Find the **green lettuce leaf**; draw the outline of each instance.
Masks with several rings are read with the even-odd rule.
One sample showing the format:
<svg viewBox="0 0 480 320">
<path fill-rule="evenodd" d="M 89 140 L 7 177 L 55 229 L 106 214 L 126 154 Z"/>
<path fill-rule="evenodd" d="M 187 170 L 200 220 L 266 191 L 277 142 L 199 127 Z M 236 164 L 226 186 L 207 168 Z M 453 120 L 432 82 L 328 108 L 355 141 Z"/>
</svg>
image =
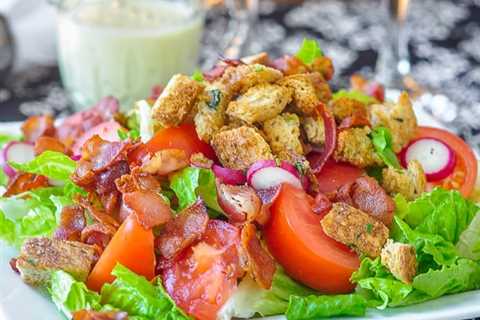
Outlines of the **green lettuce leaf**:
<svg viewBox="0 0 480 320">
<path fill-rule="evenodd" d="M 177 308 L 174 302 L 165 291 L 161 285 L 161 281 L 157 281 L 153 284 L 143 277 L 136 274 L 118 263 L 111 273 L 117 278 L 112 284 L 106 284 L 102 287 L 101 294 L 101 302 L 127 312 L 131 316 L 136 316 L 143 317 L 147 319 L 189 319 L 181 309 Z"/>
<path fill-rule="evenodd" d="M 378 102 L 375 98 L 368 95 L 360 91 L 354 90 L 350 90 L 348 91 L 343 89 L 338 91 L 333 94 L 332 98 L 334 101 L 339 99 L 342 98 L 347 98 L 359 101 L 360 102 L 367 105 L 378 103 Z"/>
<path fill-rule="evenodd" d="M 63 153 L 51 151 L 45 151 L 30 162 L 21 164 L 13 162 L 9 163 L 12 167 L 20 171 L 42 175 L 52 179 L 65 182 L 70 181 L 69 177 L 74 171 L 76 167 L 76 162 Z"/>
<path fill-rule="evenodd" d="M 401 167 L 397 158 L 397 157 L 392 148 L 392 137 L 390 132 L 388 128 L 382 127 L 376 127 L 370 134 L 371 139 L 376 153 L 388 167 L 398 169 L 402 168 Z"/>
<path fill-rule="evenodd" d="M 204 81 L 204 77 L 202 71 L 198 69 L 196 69 L 192 75 L 191 78 L 196 81 L 200 83 L 203 83 Z"/>
<path fill-rule="evenodd" d="M 100 310 L 101 306 L 100 301 L 100 296 L 95 292 L 90 291 L 83 282 L 76 281 L 72 276 L 65 272 L 60 270 L 52 273 L 50 284 L 48 290 L 54 303 L 57 307 L 67 318 L 71 318 L 73 312 L 84 309 L 93 310 Z"/>
<path fill-rule="evenodd" d="M 315 296 L 313 295 L 305 297 L 291 296 L 286 314 L 288 320 L 302 320 L 317 319 L 335 316 L 364 316 L 367 308 L 367 300 L 362 295 L 356 294 L 346 294 L 344 295 L 325 295 Z"/>
<path fill-rule="evenodd" d="M 323 56 L 322 50 L 321 49 L 316 40 L 311 39 L 307 39 L 305 38 L 300 48 L 296 54 L 295 56 L 305 64 L 308 65 L 312 64 L 315 60 L 317 58 Z"/>
<path fill-rule="evenodd" d="M 170 181 L 170 187 L 175 193 L 178 199 L 179 204 L 178 211 L 179 211 L 191 205 L 196 201 L 197 197 L 201 197 L 210 211 L 210 215 L 215 217 L 219 215 L 219 213 L 223 213 L 223 211 L 218 203 L 216 186 L 215 181 L 215 176 L 212 170 L 193 167 L 187 167 L 171 176 Z"/>
<path fill-rule="evenodd" d="M 3 146 L 9 142 L 14 141 L 18 141 L 22 139 L 20 138 L 22 137 L 8 134 L 0 134 L 0 149 L 4 147 Z"/>
<path fill-rule="evenodd" d="M 459 240 L 456 245 L 457 250 L 461 256 L 474 260 L 480 260 L 480 216 L 478 213 L 473 219 L 470 224 L 463 232 L 460 236 Z"/>
</svg>

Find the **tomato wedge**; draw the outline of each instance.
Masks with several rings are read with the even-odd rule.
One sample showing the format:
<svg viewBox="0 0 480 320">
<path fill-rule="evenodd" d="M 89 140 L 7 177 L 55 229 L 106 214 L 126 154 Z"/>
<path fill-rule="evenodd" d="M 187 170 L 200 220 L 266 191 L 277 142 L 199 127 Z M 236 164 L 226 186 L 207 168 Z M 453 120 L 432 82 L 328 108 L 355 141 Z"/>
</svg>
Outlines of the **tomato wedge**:
<svg viewBox="0 0 480 320">
<path fill-rule="evenodd" d="M 144 145 L 140 147 L 132 153 L 130 160 L 133 161 L 138 161 L 147 153 L 154 153 L 160 150 L 169 149 L 180 149 L 185 151 L 188 157 L 195 153 L 201 152 L 207 157 L 214 160 L 216 159 L 215 153 L 210 145 L 200 140 L 196 132 L 194 124 L 183 124 L 177 127 L 175 127 L 162 129 L 156 133 L 154 137 Z"/>
<path fill-rule="evenodd" d="M 314 213 L 311 206 L 313 201 L 304 191 L 284 183 L 277 199 L 271 208 L 272 216 L 264 231 L 267 245 L 272 255 L 284 268 L 290 276 L 304 284 L 325 293 L 344 293 L 351 292 L 355 287 L 349 280 L 351 274 L 358 269 L 360 261 L 357 255 L 346 246 L 332 239 L 325 234 L 320 224 L 323 215 L 318 215 Z"/>
<path fill-rule="evenodd" d="M 364 171 L 361 169 L 346 163 L 334 162 L 336 161 L 329 159 L 325 164 L 320 172 L 316 174 L 319 186 L 319 191 L 326 194 L 327 193 L 335 191 L 341 186 L 355 181 L 358 178 L 363 175 Z"/>
<path fill-rule="evenodd" d="M 144 229 L 138 222 L 134 214 L 130 214 L 120 227 L 100 257 L 87 280 L 87 287 L 99 292 L 104 283 L 110 283 L 115 279 L 110 273 L 118 262 L 138 274 L 145 276 L 148 280 L 152 279 L 155 275 L 154 235 L 151 229 Z"/>
<path fill-rule="evenodd" d="M 472 192 L 475 186 L 477 177 L 477 159 L 470 146 L 458 136 L 443 129 L 428 127 L 419 127 L 417 132 L 416 139 L 423 138 L 435 138 L 445 143 L 455 152 L 457 161 L 456 165 L 452 173 L 444 179 L 436 182 L 429 183 L 430 188 L 437 186 L 447 189 L 456 189 L 460 191 L 464 197 L 468 197 Z"/>
</svg>

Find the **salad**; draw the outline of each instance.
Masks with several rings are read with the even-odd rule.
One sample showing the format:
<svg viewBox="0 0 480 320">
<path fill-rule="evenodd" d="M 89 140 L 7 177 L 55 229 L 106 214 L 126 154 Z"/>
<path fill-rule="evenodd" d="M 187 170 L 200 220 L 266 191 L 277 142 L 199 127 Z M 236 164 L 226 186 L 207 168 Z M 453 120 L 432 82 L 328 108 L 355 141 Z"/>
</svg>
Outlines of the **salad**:
<svg viewBox="0 0 480 320">
<path fill-rule="evenodd" d="M 306 39 L 296 55 L 273 59 L 264 53 L 238 60 L 221 60 L 211 71 L 174 76 L 165 87 L 155 86 L 151 97 L 138 102 L 128 113 L 120 113 L 117 99 L 105 97 L 96 106 L 57 122 L 48 115 L 31 117 L 22 124 L 22 136 L 1 136 L 2 154 L 0 213 L 0 239 L 20 250 L 18 256 L 11 260 L 11 268 L 28 284 L 48 293 L 54 303 L 67 318 L 76 320 L 111 319 L 224 319 L 284 315 L 289 320 L 364 315 L 369 308 L 396 308 L 480 288 L 480 217 L 474 199 L 478 163 L 470 147 L 460 138 L 445 130 L 418 126 L 408 94 L 403 92 L 397 101 L 386 101 L 382 85 L 353 75 L 350 88 L 333 92 L 328 82 L 334 74 L 332 63 L 315 41 Z"/>
</svg>

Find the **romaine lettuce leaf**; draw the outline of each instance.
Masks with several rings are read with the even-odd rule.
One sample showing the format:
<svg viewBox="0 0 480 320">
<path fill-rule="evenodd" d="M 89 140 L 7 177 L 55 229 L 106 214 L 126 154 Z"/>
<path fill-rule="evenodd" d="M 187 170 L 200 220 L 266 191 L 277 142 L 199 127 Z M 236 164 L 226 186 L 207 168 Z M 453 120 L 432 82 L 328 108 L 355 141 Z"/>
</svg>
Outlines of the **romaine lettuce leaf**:
<svg viewBox="0 0 480 320">
<path fill-rule="evenodd" d="M 210 215 L 217 216 L 223 211 L 218 203 L 216 186 L 215 181 L 215 176 L 212 170 L 193 167 L 187 167 L 171 176 L 170 181 L 170 187 L 175 193 L 178 199 L 179 203 L 178 211 L 182 210 L 195 202 L 198 196 L 202 198 L 206 205 L 211 210 L 209 211 Z"/>
<path fill-rule="evenodd" d="M 76 167 L 76 162 L 63 153 L 51 151 L 46 151 L 41 154 L 29 162 L 23 164 L 12 162 L 9 163 L 12 167 L 20 171 L 42 175 L 52 179 L 64 182 L 70 181 L 70 177 L 73 173 Z"/>
<path fill-rule="evenodd" d="M 480 216 L 478 213 L 473 219 L 468 227 L 463 232 L 460 236 L 459 240 L 456 245 L 457 251 L 459 252 L 460 256 L 474 260 L 480 260 Z"/>
<path fill-rule="evenodd" d="M 317 319 L 335 316 L 364 316 L 367 308 L 367 300 L 362 295 L 356 294 L 346 294 L 344 295 L 323 295 L 317 296 L 313 295 L 305 297 L 291 296 L 286 314 L 288 320 L 302 320 Z"/>
<path fill-rule="evenodd" d="M 174 302 L 168 295 L 163 288 L 160 281 L 157 281 L 153 284 L 143 277 L 136 274 L 118 263 L 111 273 L 117 278 L 112 284 L 106 284 L 102 287 L 101 294 L 101 303 L 109 305 L 120 310 L 126 311 L 131 316 L 136 316 L 143 317 L 147 319 L 169 319 L 173 320 L 178 319 L 188 319 L 181 309 L 177 308 Z"/>
<path fill-rule="evenodd" d="M 388 167 L 399 169 L 401 168 L 397 157 L 393 150 L 392 143 L 393 145 L 393 140 L 390 132 L 388 128 L 382 127 L 376 127 L 370 134 L 371 139 L 376 153 Z"/>
<path fill-rule="evenodd" d="M 378 103 L 378 102 L 375 98 L 368 95 L 360 91 L 354 90 L 347 91 L 342 89 L 338 91 L 333 94 L 332 98 L 334 101 L 339 99 L 342 98 L 347 98 L 359 101 L 360 102 L 368 105 Z"/>
<path fill-rule="evenodd" d="M 316 40 L 312 39 L 307 39 L 305 38 L 300 48 L 296 54 L 295 56 L 301 61 L 305 64 L 308 65 L 312 64 L 315 60 L 317 58 L 323 56 L 322 50 L 321 49 Z"/>
</svg>

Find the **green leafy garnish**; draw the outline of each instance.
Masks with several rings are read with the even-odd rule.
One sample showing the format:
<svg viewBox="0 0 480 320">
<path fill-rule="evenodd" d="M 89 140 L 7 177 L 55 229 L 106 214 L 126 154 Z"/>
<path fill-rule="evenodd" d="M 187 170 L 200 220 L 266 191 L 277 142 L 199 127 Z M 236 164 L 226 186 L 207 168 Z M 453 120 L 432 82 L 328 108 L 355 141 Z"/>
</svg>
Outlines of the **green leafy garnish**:
<svg viewBox="0 0 480 320">
<path fill-rule="evenodd" d="M 133 141 L 138 139 L 140 136 L 140 134 L 138 130 L 134 129 L 127 131 L 123 129 L 118 129 L 117 132 L 118 136 L 121 141 L 124 141 L 128 139 L 129 138 Z"/>
<path fill-rule="evenodd" d="M 373 225 L 369 223 L 366 225 L 366 229 L 367 233 L 371 234 L 373 229 Z"/>
<path fill-rule="evenodd" d="M 360 102 L 367 105 L 378 103 L 378 100 L 360 91 L 355 90 L 351 90 L 347 91 L 342 89 L 333 94 L 332 98 L 334 102 L 335 101 L 341 98 L 347 98 L 359 101 Z"/>
<path fill-rule="evenodd" d="M 397 157 L 392 148 L 392 137 L 390 132 L 388 128 L 382 127 L 374 128 L 370 134 L 370 136 L 376 153 L 388 167 L 398 169 L 402 168 L 401 167 L 397 158 Z"/>
<path fill-rule="evenodd" d="M 308 65 L 312 64 L 315 60 L 317 58 L 323 56 L 322 50 L 321 49 L 316 40 L 311 39 L 307 39 L 305 38 L 300 48 L 297 52 L 295 56 L 305 64 Z"/>
<path fill-rule="evenodd" d="M 217 108 L 221 101 L 222 97 L 222 92 L 218 89 L 213 89 L 208 91 L 207 91 L 209 95 L 210 99 L 207 104 L 209 108 L 213 109 L 217 109 Z"/>
<path fill-rule="evenodd" d="M 29 162 L 21 164 L 13 162 L 8 162 L 12 167 L 20 171 L 35 174 L 42 175 L 52 179 L 65 182 L 69 180 L 70 175 L 75 171 L 76 166 L 76 162 L 63 153 L 51 151 L 46 151 L 41 154 Z"/>
<path fill-rule="evenodd" d="M 367 300 L 362 296 L 358 294 L 346 294 L 344 295 L 323 295 L 303 297 L 291 296 L 288 309 L 286 313 L 287 320 L 313 320 L 336 316 L 361 316 L 365 315 L 367 307 Z"/>
<path fill-rule="evenodd" d="M 200 83 L 204 82 L 203 72 L 202 74 L 201 70 L 197 69 L 196 69 L 192 75 L 191 78 L 196 81 Z"/>
<path fill-rule="evenodd" d="M 120 140 L 124 141 L 124 140 L 128 139 L 128 131 L 127 131 L 123 129 L 118 129 L 117 132 L 117 134 Z"/>
</svg>

